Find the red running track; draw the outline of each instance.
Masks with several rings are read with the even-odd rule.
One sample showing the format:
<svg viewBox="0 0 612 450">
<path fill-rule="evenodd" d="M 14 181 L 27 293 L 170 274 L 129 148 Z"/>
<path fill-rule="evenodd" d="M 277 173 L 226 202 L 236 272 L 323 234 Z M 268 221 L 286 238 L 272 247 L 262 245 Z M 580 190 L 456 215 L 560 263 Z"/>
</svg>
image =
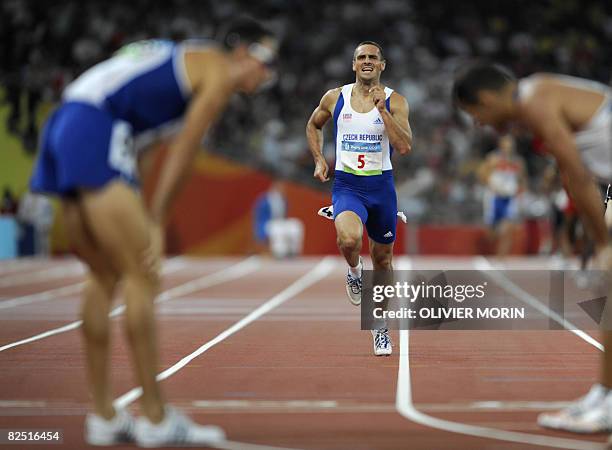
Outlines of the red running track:
<svg viewBox="0 0 612 450">
<path fill-rule="evenodd" d="M 202 352 L 162 382 L 168 398 L 199 421 L 223 426 L 230 440 L 219 448 L 256 449 L 461 449 L 604 448 L 605 436 L 579 436 L 542 430 L 534 423 L 537 414 L 585 393 L 598 375 L 599 350 L 569 331 L 515 332 L 420 331 L 393 333 L 394 355 L 385 359 L 373 357 L 370 333 L 359 330 L 359 311 L 346 301 L 343 283 L 345 268 L 338 257 L 279 261 L 267 259 L 200 259 L 176 258 L 166 262 L 162 300 L 158 307 L 160 351 L 160 373 L 208 343 Z M 62 429 L 65 442 L 49 448 L 80 449 L 87 447 L 82 438 L 83 417 L 90 405 L 85 380 L 82 345 L 78 328 L 79 284 L 83 279 L 83 268 L 72 259 L 18 261 L 0 262 L 0 429 Z M 119 313 L 113 319 L 112 336 L 113 388 L 117 398 L 122 398 L 136 414 L 138 401 L 123 395 L 135 388 Z M 416 258 L 398 260 L 397 267 L 474 269 L 475 259 Z M 512 260 L 515 267 L 546 267 L 545 260 Z M 31 445 L 7 445 L 0 448 L 29 449 Z M 32 336 L 35 340 L 5 348 Z"/>
</svg>

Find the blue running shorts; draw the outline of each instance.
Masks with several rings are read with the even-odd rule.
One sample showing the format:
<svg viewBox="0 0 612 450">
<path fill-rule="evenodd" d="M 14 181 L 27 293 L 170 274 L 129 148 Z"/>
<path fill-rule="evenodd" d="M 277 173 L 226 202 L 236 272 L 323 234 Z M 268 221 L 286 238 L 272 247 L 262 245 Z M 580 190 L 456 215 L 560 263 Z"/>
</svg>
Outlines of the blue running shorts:
<svg viewBox="0 0 612 450">
<path fill-rule="evenodd" d="M 392 170 L 387 170 L 380 175 L 366 176 L 360 176 L 336 170 L 332 196 L 334 212 L 334 219 L 344 211 L 351 211 L 357 214 L 366 228 L 368 235 L 373 241 L 383 244 L 390 244 L 394 242 L 396 237 L 397 213 L 397 199 L 393 179 Z"/>
<path fill-rule="evenodd" d="M 35 192 L 65 196 L 75 195 L 79 189 L 98 189 L 115 179 L 122 179 L 133 185 L 137 185 L 136 172 L 136 157 L 131 126 L 128 122 L 116 119 L 108 112 L 85 103 L 67 102 L 54 111 L 47 121 L 43 132 L 38 156 L 30 182 L 30 189 Z"/>
</svg>

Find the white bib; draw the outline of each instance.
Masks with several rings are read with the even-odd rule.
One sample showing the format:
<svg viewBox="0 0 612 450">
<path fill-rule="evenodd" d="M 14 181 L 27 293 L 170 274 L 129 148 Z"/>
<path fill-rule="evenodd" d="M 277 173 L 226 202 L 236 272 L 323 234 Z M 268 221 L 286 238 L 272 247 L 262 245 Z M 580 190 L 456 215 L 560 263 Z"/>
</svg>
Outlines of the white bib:
<svg viewBox="0 0 612 450">
<path fill-rule="evenodd" d="M 336 165 L 334 169 L 362 176 L 380 175 L 383 171 L 392 169 L 390 158 L 390 145 L 382 118 L 377 108 L 373 104 L 371 110 L 365 114 L 354 111 L 350 104 L 352 91 L 354 84 L 344 85 L 334 112 L 334 116 L 336 127 Z M 394 90 L 385 87 L 386 100 Z"/>
</svg>

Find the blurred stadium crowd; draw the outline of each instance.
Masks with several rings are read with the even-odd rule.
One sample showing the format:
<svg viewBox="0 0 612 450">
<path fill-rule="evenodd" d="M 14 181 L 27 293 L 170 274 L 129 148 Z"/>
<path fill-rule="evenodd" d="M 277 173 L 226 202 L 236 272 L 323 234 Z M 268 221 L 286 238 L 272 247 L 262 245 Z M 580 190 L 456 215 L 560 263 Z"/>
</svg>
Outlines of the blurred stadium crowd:
<svg viewBox="0 0 612 450">
<path fill-rule="evenodd" d="M 304 127 L 309 115 L 327 89 L 354 81 L 350 63 L 355 46 L 360 40 L 373 39 L 383 44 L 388 65 L 382 81 L 408 98 L 411 110 L 410 119 L 414 135 L 413 154 L 395 162 L 400 205 L 414 220 L 439 222 L 480 222 L 482 189 L 478 184 L 474 172 L 483 155 L 497 145 L 493 133 L 475 132 L 466 119 L 454 111 L 448 98 L 453 74 L 460 65 L 473 58 L 486 57 L 510 66 L 519 77 L 538 71 L 560 72 L 609 82 L 612 63 L 612 5 L 606 2 L 570 0 L 449 2 L 442 0 L 401 0 L 334 2 L 318 0 L 223 0 L 168 0 L 164 2 L 103 0 L 67 1 L 5 0 L 0 3 L 0 78 L 10 110 L 6 126 L 11 132 L 20 135 L 27 150 L 35 152 L 37 137 L 36 113 L 41 101 L 57 101 L 63 87 L 86 68 L 105 58 L 122 45 L 135 40 L 153 37 L 176 39 L 213 37 L 222 22 L 244 13 L 260 18 L 283 37 L 278 82 L 272 89 L 251 100 L 236 97 L 230 110 L 209 138 L 206 148 L 252 164 L 286 178 L 297 179 L 322 189 L 331 189 L 312 180 L 312 162 L 306 146 Z M 526 160 L 529 176 L 526 215 L 543 217 L 548 211 L 540 174 L 548 160 L 535 150 L 528 135 L 517 140 L 517 150 Z M 334 157 L 330 125 L 325 153 L 331 161 Z"/>
</svg>

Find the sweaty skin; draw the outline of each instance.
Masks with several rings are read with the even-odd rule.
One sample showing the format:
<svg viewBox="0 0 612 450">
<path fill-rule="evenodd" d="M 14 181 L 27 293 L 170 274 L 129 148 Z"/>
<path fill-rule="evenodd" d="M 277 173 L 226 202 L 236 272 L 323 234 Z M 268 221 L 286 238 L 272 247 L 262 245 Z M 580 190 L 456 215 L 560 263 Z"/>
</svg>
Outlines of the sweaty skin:
<svg viewBox="0 0 612 450">
<path fill-rule="evenodd" d="M 598 250 L 602 250 L 608 241 L 600 193 L 591 174 L 582 161 L 573 134 L 585 126 L 605 99 L 603 94 L 567 86 L 546 75 L 537 75 L 537 82 L 526 96 L 519 98 L 517 94 L 517 82 L 511 82 L 498 92 L 482 89 L 478 94 L 479 102 L 475 105 L 462 105 L 463 109 L 471 115 L 479 124 L 490 125 L 500 131 L 504 131 L 511 125 L 518 125 L 527 128 L 542 140 L 547 149 L 554 157 L 571 196 L 575 201 L 578 209 L 593 237 Z"/>
<path fill-rule="evenodd" d="M 403 155 L 409 153 L 412 145 L 412 132 L 408 121 L 409 109 L 406 99 L 394 91 L 390 98 L 390 112 L 386 110 L 384 103 L 384 87 L 380 83 L 380 76 L 385 67 L 385 61 L 380 60 L 379 52 L 376 46 L 365 44 L 356 49 L 353 62 L 353 70 L 356 74 L 356 80 L 350 101 L 353 109 L 358 112 L 365 113 L 375 107 L 379 108 L 391 146 Z M 318 106 L 313 112 L 308 122 L 306 131 L 309 148 L 313 156 L 315 163 L 314 177 L 323 182 L 327 181 L 329 169 L 322 153 L 323 141 L 322 128 L 333 115 L 333 110 L 343 88 L 339 87 L 327 91 L 322 98 Z"/>
<path fill-rule="evenodd" d="M 350 101 L 351 106 L 356 112 L 365 113 L 377 107 L 382 118 L 390 143 L 396 151 L 402 155 L 409 153 L 412 145 L 412 132 L 408 121 L 409 109 L 406 99 L 394 91 L 390 97 L 390 111 L 386 111 L 384 88 L 380 83 L 380 77 L 386 65 L 378 48 L 374 45 L 364 43 L 355 50 L 352 66 L 356 78 Z M 327 91 L 310 117 L 306 129 L 308 144 L 315 163 L 314 177 L 323 182 L 329 181 L 329 169 L 322 152 L 323 144 L 322 128 L 332 116 L 342 88 L 340 87 Z M 353 211 L 344 211 L 337 216 L 335 222 L 339 247 L 349 266 L 357 267 L 359 263 L 359 255 L 362 245 L 363 226 L 359 217 Z M 370 239 L 370 251 L 374 269 L 391 270 L 391 265 L 393 244 L 379 244 Z"/>
<path fill-rule="evenodd" d="M 498 92 L 484 89 L 478 92 L 478 105 L 460 105 L 467 112 L 479 123 L 493 126 L 500 131 L 512 124 L 522 125 L 542 139 L 548 151 L 555 157 L 562 179 L 596 245 L 596 267 L 606 270 L 612 270 L 612 247 L 608 246 L 608 236 L 601 196 L 590 171 L 584 164 L 578 150 L 573 134 L 585 127 L 605 100 L 604 94 L 566 85 L 561 83 L 551 75 L 543 74 L 535 74 L 536 80 L 532 89 L 520 99 L 517 95 L 517 82 L 511 82 Z M 606 350 L 603 354 L 602 369 L 602 385 L 612 389 L 612 332 L 609 327 L 603 331 L 603 342 Z M 612 320 L 610 314 L 604 313 L 603 322 Z"/>
<path fill-rule="evenodd" d="M 598 268 L 608 270 L 612 269 L 607 229 L 604 219 L 604 212 L 601 199 L 601 194 L 588 170 L 582 162 L 572 134 L 585 126 L 591 119 L 605 100 L 605 95 L 563 85 L 550 77 L 542 76 L 531 95 L 521 101 L 521 110 L 525 118 L 525 124 L 543 139 L 549 150 L 556 158 L 561 174 L 581 216 L 584 220 L 595 241 L 597 249 L 596 264 Z M 601 383 L 608 388 L 612 388 L 612 331 L 604 325 L 603 340 L 605 351 L 602 356 Z M 605 312 L 602 323 L 610 322 L 609 312 Z"/>
</svg>

